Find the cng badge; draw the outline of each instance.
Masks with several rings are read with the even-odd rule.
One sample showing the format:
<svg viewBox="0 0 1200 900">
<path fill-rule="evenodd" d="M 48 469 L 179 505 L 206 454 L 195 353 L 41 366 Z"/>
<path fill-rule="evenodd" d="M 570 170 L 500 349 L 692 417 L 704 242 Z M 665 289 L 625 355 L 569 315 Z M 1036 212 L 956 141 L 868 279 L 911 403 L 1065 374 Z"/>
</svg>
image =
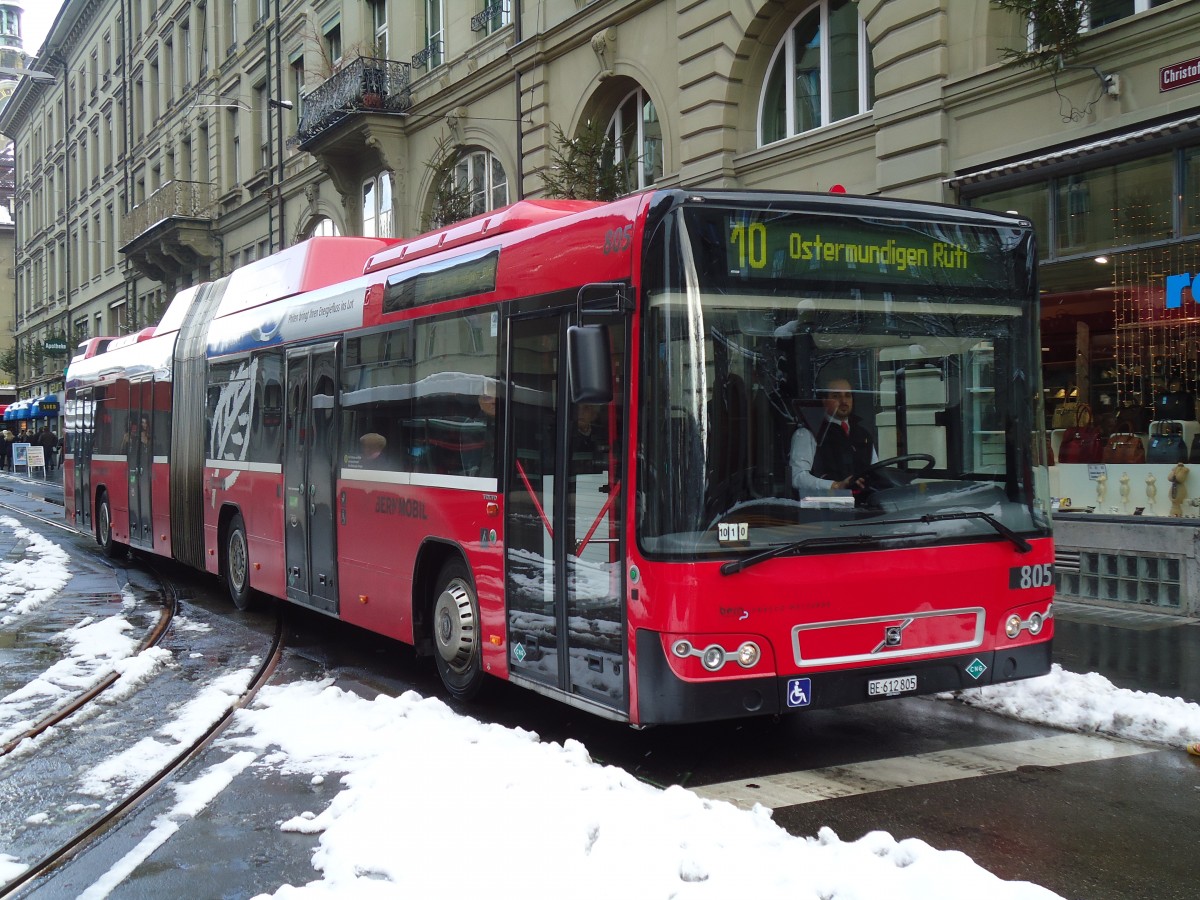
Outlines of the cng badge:
<svg viewBox="0 0 1200 900">
<path fill-rule="evenodd" d="M 966 671 L 973 679 L 978 680 L 988 668 L 980 659 L 976 658 L 966 667 Z"/>
<path fill-rule="evenodd" d="M 792 708 L 809 706 L 812 698 L 810 678 L 790 678 L 787 684 L 787 705 Z"/>
</svg>

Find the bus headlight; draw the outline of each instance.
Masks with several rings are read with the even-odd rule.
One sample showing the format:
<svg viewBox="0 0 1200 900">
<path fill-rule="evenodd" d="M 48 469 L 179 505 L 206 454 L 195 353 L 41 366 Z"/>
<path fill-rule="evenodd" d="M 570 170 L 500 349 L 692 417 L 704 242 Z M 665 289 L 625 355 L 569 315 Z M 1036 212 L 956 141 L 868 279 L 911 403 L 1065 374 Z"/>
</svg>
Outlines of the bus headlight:
<svg viewBox="0 0 1200 900">
<path fill-rule="evenodd" d="M 1005 631 L 1008 638 L 1013 639 L 1017 638 L 1021 632 L 1023 623 L 1021 617 L 1016 614 L 1011 614 L 1006 621 Z"/>
<path fill-rule="evenodd" d="M 758 639 L 744 635 L 708 635 L 700 638 L 711 642 L 700 648 L 691 637 L 675 636 L 666 644 L 665 649 L 669 656 L 679 660 L 694 658 L 707 673 L 718 673 L 727 666 L 736 663 L 741 669 L 753 669 L 764 664 L 764 659 L 769 666 L 770 644 L 765 647 Z M 726 649 L 731 646 L 737 649 Z"/>
<path fill-rule="evenodd" d="M 726 660 L 726 655 L 724 650 L 721 646 L 713 644 L 706 648 L 701 657 L 701 662 L 705 669 L 712 671 L 717 671 L 723 666 Z"/>
<path fill-rule="evenodd" d="M 1008 639 L 1014 640 L 1020 637 L 1022 631 L 1026 631 L 1030 637 L 1037 637 L 1045 629 L 1047 622 L 1053 618 L 1052 605 L 1048 603 L 1045 609 L 1031 611 L 1025 619 L 1018 613 L 1009 613 L 1004 622 L 1004 630 Z"/>
<path fill-rule="evenodd" d="M 752 668 L 759 660 L 761 656 L 761 651 L 757 644 L 747 641 L 740 646 L 737 653 L 737 662 L 744 668 Z"/>
</svg>

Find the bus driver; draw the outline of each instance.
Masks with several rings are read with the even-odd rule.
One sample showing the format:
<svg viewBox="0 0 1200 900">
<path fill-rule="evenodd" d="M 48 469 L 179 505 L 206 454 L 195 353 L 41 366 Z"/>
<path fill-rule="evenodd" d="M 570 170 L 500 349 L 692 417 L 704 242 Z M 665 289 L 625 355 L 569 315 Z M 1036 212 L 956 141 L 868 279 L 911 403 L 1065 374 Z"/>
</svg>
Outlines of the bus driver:
<svg viewBox="0 0 1200 900">
<path fill-rule="evenodd" d="M 830 490 L 863 490 L 866 485 L 861 473 L 878 459 L 872 436 L 853 413 L 854 400 L 852 386 L 846 378 L 833 377 L 824 382 L 821 392 L 824 416 L 815 434 L 802 423 L 793 435 L 789 456 L 789 463 L 792 486 L 801 497 Z"/>
</svg>

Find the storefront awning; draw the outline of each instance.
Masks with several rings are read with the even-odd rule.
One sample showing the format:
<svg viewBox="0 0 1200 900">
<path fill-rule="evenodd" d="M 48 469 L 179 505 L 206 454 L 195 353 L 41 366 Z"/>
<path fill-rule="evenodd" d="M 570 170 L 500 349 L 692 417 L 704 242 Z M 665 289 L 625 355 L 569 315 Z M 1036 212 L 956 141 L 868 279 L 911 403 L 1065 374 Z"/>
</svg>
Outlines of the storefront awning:
<svg viewBox="0 0 1200 900">
<path fill-rule="evenodd" d="M 22 420 L 31 418 L 29 405 L 29 401 L 20 401 L 11 405 L 5 410 L 4 417 L 6 421 Z"/>
<path fill-rule="evenodd" d="M 1200 128 L 1200 114 L 1163 122 L 1134 131 L 1124 132 L 1089 142 L 1011 161 L 944 179 L 943 183 L 957 189 L 981 182 L 991 181 L 1022 173 L 1029 173 L 1086 158 L 1124 150 L 1131 147 L 1195 130 Z"/>
<path fill-rule="evenodd" d="M 56 417 L 59 415 L 60 405 L 57 395 L 47 395 L 32 401 L 30 405 L 30 417 L 35 418 L 44 418 Z"/>
</svg>

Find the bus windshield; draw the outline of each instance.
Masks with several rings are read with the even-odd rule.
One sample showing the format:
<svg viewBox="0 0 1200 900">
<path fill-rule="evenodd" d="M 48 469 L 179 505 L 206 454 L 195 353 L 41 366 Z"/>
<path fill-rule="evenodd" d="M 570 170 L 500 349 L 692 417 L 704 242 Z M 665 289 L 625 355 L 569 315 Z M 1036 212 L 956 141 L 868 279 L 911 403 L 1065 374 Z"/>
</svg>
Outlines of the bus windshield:
<svg viewBox="0 0 1200 900">
<path fill-rule="evenodd" d="M 945 220 L 878 218 L 761 206 L 683 205 L 648 226 L 642 300 L 643 334 L 638 451 L 638 540 L 644 553 L 662 558 L 735 557 L 787 546 L 798 552 L 980 540 L 1022 540 L 1016 536 L 1048 533 L 1048 487 L 1043 451 L 1033 238 L 1028 228 L 947 213 Z"/>
</svg>

